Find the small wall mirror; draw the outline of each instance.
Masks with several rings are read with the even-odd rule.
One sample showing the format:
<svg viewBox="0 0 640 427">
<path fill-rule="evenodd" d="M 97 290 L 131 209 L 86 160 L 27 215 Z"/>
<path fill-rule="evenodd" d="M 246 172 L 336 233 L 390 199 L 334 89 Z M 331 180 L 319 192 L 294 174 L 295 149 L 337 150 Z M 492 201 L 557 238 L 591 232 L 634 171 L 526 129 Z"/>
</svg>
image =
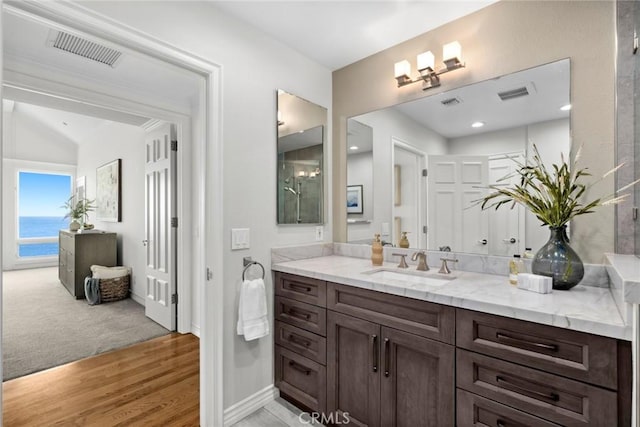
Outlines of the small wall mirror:
<svg viewBox="0 0 640 427">
<path fill-rule="evenodd" d="M 362 195 L 360 211 L 347 209 L 348 242 L 353 243 L 370 243 L 374 233 L 380 233 L 385 243 L 398 246 L 402 232 L 407 232 L 411 247 L 434 250 L 446 247 L 455 252 L 511 256 L 531 247 L 535 253 L 547 240 L 547 232 L 536 218 L 520 206 L 482 211 L 479 206 L 471 207 L 473 202 L 486 194 L 486 185 L 509 182 L 499 180 L 518 168 L 516 164 L 532 157 L 534 143 L 546 164 L 559 163 L 561 154 L 568 157 L 570 149 L 570 61 L 565 59 L 351 118 L 347 121 L 347 189 L 358 188 Z"/>
<path fill-rule="evenodd" d="M 324 211 L 324 146 L 326 138 L 327 109 L 279 89 L 277 95 L 277 220 L 277 224 L 322 224 Z"/>
</svg>

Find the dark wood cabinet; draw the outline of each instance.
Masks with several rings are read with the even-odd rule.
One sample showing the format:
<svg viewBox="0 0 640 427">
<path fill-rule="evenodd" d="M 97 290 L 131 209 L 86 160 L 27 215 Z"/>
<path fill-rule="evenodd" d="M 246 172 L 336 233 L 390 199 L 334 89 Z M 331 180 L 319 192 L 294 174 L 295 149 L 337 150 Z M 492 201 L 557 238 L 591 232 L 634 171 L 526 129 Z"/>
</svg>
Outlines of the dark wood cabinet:
<svg viewBox="0 0 640 427">
<path fill-rule="evenodd" d="M 111 267 L 117 264 L 117 246 L 116 233 L 111 233 L 94 230 L 80 233 L 60 230 L 59 235 L 59 280 L 75 298 L 80 299 L 85 298 L 84 285 L 84 279 L 91 274 L 90 265 L 99 265 Z"/>
<path fill-rule="evenodd" d="M 276 384 L 282 396 L 307 410 L 324 412 L 328 420 L 349 420 L 351 425 L 362 427 L 440 426 L 608 426 L 631 427 L 631 346 L 627 342 L 580 332 L 432 303 L 370 290 L 276 272 L 275 325 Z"/>
<path fill-rule="evenodd" d="M 282 273 L 276 273 L 274 286 L 276 295 L 274 300 L 275 332 L 275 384 L 280 390 L 281 396 L 308 411 L 326 413 L 326 383 L 327 379 L 326 362 L 326 297 L 326 285 L 323 281 Z"/>
<path fill-rule="evenodd" d="M 380 426 L 380 377 L 381 365 L 380 344 L 381 326 L 375 323 L 331 311 L 328 312 L 327 327 L 327 407 L 328 413 L 343 416 L 345 413 L 354 425 L 374 427 Z"/>
<path fill-rule="evenodd" d="M 454 394 L 455 390 L 454 377 L 455 373 L 454 364 L 455 351 L 453 346 L 390 328 L 382 327 L 380 344 L 381 348 L 381 425 L 386 427 L 409 426 L 437 427 L 454 425 Z"/>
<path fill-rule="evenodd" d="M 327 412 L 341 416 L 347 414 L 351 421 L 360 426 L 450 426 L 454 426 L 454 347 L 450 345 L 328 310 L 327 347 L 327 376 Z"/>
</svg>

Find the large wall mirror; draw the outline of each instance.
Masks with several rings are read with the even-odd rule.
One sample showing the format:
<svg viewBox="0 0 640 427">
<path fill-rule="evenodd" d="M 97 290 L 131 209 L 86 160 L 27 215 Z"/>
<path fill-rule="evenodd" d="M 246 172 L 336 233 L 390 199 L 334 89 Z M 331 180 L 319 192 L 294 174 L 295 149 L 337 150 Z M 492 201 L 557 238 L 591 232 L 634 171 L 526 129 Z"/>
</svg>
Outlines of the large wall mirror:
<svg viewBox="0 0 640 427">
<path fill-rule="evenodd" d="M 322 224 L 324 209 L 324 171 L 323 167 L 327 120 L 327 109 L 279 89 L 277 95 L 277 210 L 277 224 Z"/>
<path fill-rule="evenodd" d="M 538 149 L 544 162 L 550 166 L 570 154 L 570 60 L 565 59 L 391 107 L 350 118 L 347 124 L 347 191 L 357 188 L 361 194 L 362 209 L 348 213 L 347 225 L 349 243 L 370 243 L 374 233 L 381 233 L 384 242 L 398 247 L 401 232 L 407 232 L 410 247 L 434 250 L 443 249 L 459 252 L 508 256 L 523 252 L 526 248 L 539 249 L 548 239 L 547 231 L 535 217 L 521 207 L 482 210 L 472 203 L 487 193 L 486 185 L 509 182 L 499 180 L 513 172 L 517 165 L 532 156 L 534 144 Z"/>
</svg>

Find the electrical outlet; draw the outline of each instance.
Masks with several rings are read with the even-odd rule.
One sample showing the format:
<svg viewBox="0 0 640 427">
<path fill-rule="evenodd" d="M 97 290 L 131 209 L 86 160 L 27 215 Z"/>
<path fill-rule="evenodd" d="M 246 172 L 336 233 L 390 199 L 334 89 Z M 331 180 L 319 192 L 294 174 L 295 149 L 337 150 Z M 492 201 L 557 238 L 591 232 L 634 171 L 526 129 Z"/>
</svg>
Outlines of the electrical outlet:
<svg viewBox="0 0 640 427">
<path fill-rule="evenodd" d="M 315 240 L 318 241 L 323 241 L 324 237 L 323 236 L 324 227 L 322 226 L 316 226 L 315 231 Z"/>
</svg>

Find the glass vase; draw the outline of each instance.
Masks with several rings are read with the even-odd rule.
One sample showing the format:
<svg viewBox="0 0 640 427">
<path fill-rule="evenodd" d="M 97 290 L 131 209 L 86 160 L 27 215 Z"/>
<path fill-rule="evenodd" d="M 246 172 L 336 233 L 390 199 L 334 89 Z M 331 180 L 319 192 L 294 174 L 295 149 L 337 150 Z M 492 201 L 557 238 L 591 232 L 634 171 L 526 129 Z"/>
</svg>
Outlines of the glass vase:
<svg viewBox="0 0 640 427">
<path fill-rule="evenodd" d="M 566 232 L 566 226 L 560 227 L 550 227 L 550 237 L 548 241 L 535 255 L 532 262 L 532 273 L 553 278 L 553 289 L 562 290 L 568 290 L 577 285 L 582 279 L 584 275 L 584 265 L 577 253 L 570 247 Z"/>
</svg>

